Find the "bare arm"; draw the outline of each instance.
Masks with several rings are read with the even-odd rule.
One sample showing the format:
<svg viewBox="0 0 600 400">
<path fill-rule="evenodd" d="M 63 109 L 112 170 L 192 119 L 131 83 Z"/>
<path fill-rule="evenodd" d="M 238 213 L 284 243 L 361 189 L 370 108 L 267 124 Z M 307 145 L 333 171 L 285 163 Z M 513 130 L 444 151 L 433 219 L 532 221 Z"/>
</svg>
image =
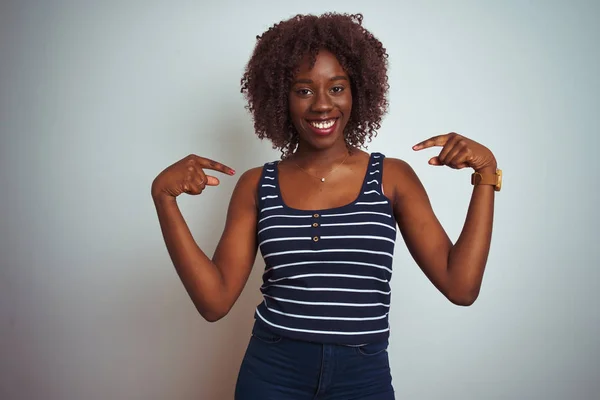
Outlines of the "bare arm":
<svg viewBox="0 0 600 400">
<path fill-rule="evenodd" d="M 241 176 L 232 195 L 228 211 L 224 230 L 212 260 L 205 254 L 195 241 L 178 207 L 175 196 L 171 195 L 173 188 L 181 188 L 181 192 L 200 194 L 206 185 L 218 185 L 216 178 L 204 175 L 201 167 L 207 168 L 201 157 L 194 161 L 194 170 L 190 179 L 183 179 L 181 175 L 187 173 L 189 161 L 182 160 L 184 168 L 177 168 L 177 163 L 162 172 L 153 184 L 153 198 L 165 243 L 174 266 L 184 286 L 197 309 L 207 321 L 217 321 L 227 314 L 239 296 L 247 280 L 256 256 L 256 189 L 260 175 L 260 169 L 250 170 Z M 216 170 L 227 173 L 228 168 L 208 160 Z M 183 189 L 186 181 L 189 189 Z"/>
<path fill-rule="evenodd" d="M 449 300 L 458 305 L 471 305 L 478 297 L 490 248 L 492 232 L 494 204 L 494 190 L 492 186 L 484 185 L 474 187 L 464 226 L 458 240 L 453 244 L 434 213 L 424 187 L 410 166 L 403 161 L 391 159 L 387 162 L 391 171 L 388 182 L 394 189 L 392 196 L 395 215 L 402 235 L 412 256 L 428 278 Z M 439 158 L 435 156 L 429 163 L 433 165 L 449 165 L 455 168 L 467 166 L 464 160 L 465 154 L 450 152 L 450 158 L 443 150 Z M 495 159 L 489 164 L 477 169 L 481 172 L 495 171 Z"/>
</svg>

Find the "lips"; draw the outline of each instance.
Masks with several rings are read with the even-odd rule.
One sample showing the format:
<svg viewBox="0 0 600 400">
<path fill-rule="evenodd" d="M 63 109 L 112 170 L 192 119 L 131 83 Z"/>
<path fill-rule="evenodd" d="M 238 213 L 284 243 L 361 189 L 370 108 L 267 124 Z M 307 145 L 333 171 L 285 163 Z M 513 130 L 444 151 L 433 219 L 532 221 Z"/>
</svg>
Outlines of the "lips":
<svg viewBox="0 0 600 400">
<path fill-rule="evenodd" d="M 318 135 L 324 136 L 333 133 L 337 125 L 339 118 L 328 118 L 330 119 L 312 120 L 307 120 L 308 124 L 312 131 Z"/>
</svg>

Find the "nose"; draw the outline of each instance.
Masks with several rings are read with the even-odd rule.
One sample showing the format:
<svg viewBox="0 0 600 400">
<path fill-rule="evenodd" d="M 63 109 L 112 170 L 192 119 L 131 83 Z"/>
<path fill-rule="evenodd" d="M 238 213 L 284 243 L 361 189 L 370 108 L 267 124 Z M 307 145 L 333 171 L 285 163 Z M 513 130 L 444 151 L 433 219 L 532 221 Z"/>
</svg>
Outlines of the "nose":
<svg viewBox="0 0 600 400">
<path fill-rule="evenodd" d="M 323 113 L 328 112 L 333 108 L 333 103 L 331 98 L 326 91 L 320 91 L 313 97 L 314 101 L 311 106 L 311 111 L 319 113 Z"/>
</svg>

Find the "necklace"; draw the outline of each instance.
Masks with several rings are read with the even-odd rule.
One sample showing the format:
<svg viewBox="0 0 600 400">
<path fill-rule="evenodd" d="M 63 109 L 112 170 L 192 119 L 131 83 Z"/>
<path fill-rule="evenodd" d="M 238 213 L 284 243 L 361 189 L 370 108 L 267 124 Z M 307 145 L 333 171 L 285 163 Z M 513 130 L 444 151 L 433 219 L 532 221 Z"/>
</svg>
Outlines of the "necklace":
<svg viewBox="0 0 600 400">
<path fill-rule="evenodd" d="M 308 175 L 319 180 L 324 183 L 327 177 L 330 175 L 337 169 L 342 165 L 344 164 L 347 159 L 349 155 L 349 153 L 348 153 L 341 163 L 336 166 L 328 173 L 324 176 L 320 178 L 317 177 L 313 175 L 301 167 L 294 161 L 294 163 L 297 167 Z"/>
</svg>

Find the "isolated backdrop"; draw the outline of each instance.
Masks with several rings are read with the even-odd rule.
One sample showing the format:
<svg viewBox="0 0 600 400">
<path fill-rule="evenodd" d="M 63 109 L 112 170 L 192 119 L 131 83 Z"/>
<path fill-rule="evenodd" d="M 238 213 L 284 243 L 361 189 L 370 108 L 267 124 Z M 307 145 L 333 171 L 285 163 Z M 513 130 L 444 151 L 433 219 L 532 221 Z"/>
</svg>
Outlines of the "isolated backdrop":
<svg viewBox="0 0 600 400">
<path fill-rule="evenodd" d="M 431 152 L 414 154 L 409 147 L 431 136 L 455 130 L 492 148 L 505 172 L 505 189 L 498 195 L 493 243 L 481 296 L 470 309 L 453 306 L 426 280 L 399 240 L 394 264 L 391 351 L 394 384 L 400 399 L 591 399 L 600 392 L 599 305 L 600 270 L 598 192 L 600 3 L 596 1 L 311 1 L 133 1 L 1 0 L 0 13 L 0 395 L 3 400 L 231 399 L 238 367 L 249 338 L 254 306 L 259 302 L 260 258 L 241 298 L 229 316 L 214 325 L 201 320 L 174 272 L 163 244 L 150 195 L 150 182 L 163 168 L 190 153 L 211 157 L 242 171 L 280 156 L 256 138 L 239 89 L 240 78 L 257 36 L 274 23 L 299 13 L 363 12 L 365 26 L 384 42 L 390 56 L 390 111 L 377 138 L 368 149 L 407 160 L 423 180 L 439 218 L 453 239 L 459 235 L 470 195 L 469 172 L 427 166 Z M 224 178 L 222 185 L 198 197 L 181 198 L 182 208 L 199 244 L 211 255 L 221 234 L 228 199 L 237 178 Z"/>
</svg>

